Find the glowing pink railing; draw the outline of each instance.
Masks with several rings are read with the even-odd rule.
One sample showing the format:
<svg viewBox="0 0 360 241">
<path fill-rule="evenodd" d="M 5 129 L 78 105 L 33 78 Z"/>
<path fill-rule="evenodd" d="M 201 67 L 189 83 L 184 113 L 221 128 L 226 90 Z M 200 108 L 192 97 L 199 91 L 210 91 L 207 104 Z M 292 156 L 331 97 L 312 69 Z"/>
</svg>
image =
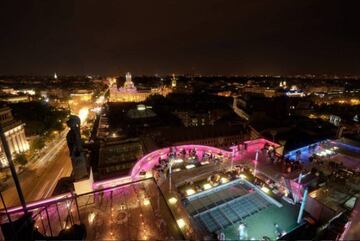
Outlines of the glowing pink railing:
<svg viewBox="0 0 360 241">
<path fill-rule="evenodd" d="M 151 170 L 158 163 L 159 157 L 165 159 L 170 150 L 170 147 L 160 149 L 156 150 L 147 154 L 137 161 L 131 172 L 129 176 L 111 179 L 94 183 L 94 190 L 102 187 L 104 188 L 117 185 L 136 180 L 139 178 L 139 174 L 142 170 L 146 172 Z M 226 157 L 231 157 L 232 151 L 223 150 L 223 149 L 215 147 L 203 145 L 197 145 L 187 144 L 189 145 L 172 146 L 178 150 L 184 149 L 188 150 L 195 149 L 200 156 L 204 152 L 210 152 L 216 154 L 222 153 Z M 275 147 L 279 147 L 280 145 L 262 138 L 260 139 L 251 140 L 243 142 L 248 145 L 247 152 L 255 152 L 257 148 L 260 150 L 266 143 Z M 240 152 L 235 152 L 235 159 L 239 159 L 237 158 L 240 157 Z M 228 149 L 237 149 L 237 146 L 233 146 Z"/>
<path fill-rule="evenodd" d="M 122 184 L 137 180 L 141 171 L 148 171 L 152 169 L 158 163 L 159 157 L 166 158 L 168 153 L 169 153 L 170 147 L 166 147 L 152 152 L 140 158 L 133 168 L 130 175 L 128 176 L 110 179 L 102 181 L 94 182 L 93 187 L 94 190 L 101 188 L 113 187 Z M 195 149 L 200 156 L 204 152 L 210 152 L 214 154 L 221 154 L 226 157 L 231 157 L 232 153 L 231 151 L 227 151 L 222 149 L 210 146 L 200 145 L 186 145 L 174 146 L 178 151 L 182 149 L 188 150 Z M 65 194 L 53 197 L 32 202 L 27 204 L 27 207 L 31 209 L 47 204 L 67 199 L 72 197 L 72 193 L 65 193 Z M 245 141 L 248 145 L 247 151 L 250 152 L 256 151 L 256 149 L 260 149 L 267 143 L 276 147 L 280 145 L 264 139 L 257 139 L 255 140 Z M 13 207 L 8 209 L 9 212 L 13 212 L 22 211 L 22 207 L 18 206 L 19 207 Z M 237 145 L 229 148 L 232 149 L 236 149 Z M 4 213 L 4 210 L 0 210 L 1 213 Z"/>
<path fill-rule="evenodd" d="M 159 157 L 163 158 L 165 159 L 169 153 L 170 149 L 170 147 L 166 147 L 168 148 L 163 148 L 152 152 L 146 155 L 139 160 L 135 165 L 132 170 L 131 175 L 132 178 L 136 178 L 142 170 L 143 171 L 148 171 L 152 169 L 156 164 L 158 164 Z M 209 146 L 201 145 L 179 145 L 181 146 L 176 146 L 177 151 L 185 149 L 186 151 L 194 149 L 196 150 L 197 154 L 202 155 L 203 152 L 210 152 L 214 154 L 221 154 L 227 157 L 231 157 L 231 152 L 218 148 Z"/>
</svg>

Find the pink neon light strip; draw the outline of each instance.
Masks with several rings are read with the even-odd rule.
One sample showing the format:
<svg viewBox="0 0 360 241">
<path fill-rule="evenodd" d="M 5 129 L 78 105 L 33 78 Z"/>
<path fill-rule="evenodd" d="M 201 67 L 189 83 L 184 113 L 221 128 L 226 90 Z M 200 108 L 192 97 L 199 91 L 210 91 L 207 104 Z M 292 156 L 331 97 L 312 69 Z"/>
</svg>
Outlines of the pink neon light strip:
<svg viewBox="0 0 360 241">
<path fill-rule="evenodd" d="M 72 194 L 70 193 L 66 193 L 61 195 L 52 197 L 45 199 L 43 199 L 28 203 L 27 204 L 26 206 L 28 210 L 33 209 L 44 206 L 46 204 L 48 204 L 58 202 L 72 197 Z M 23 210 L 22 206 L 16 206 L 14 207 L 8 208 L 8 212 L 11 213 L 21 211 Z M 3 208 L 0 212 L 5 212 L 5 210 Z"/>
<path fill-rule="evenodd" d="M 159 157 L 165 157 L 169 152 L 170 147 L 166 147 L 152 152 L 144 156 L 136 163 L 131 172 L 131 175 L 124 177 L 117 178 L 96 182 L 93 184 L 93 188 L 96 189 L 100 187 L 105 188 L 122 184 L 133 181 L 138 179 L 140 171 L 148 171 L 152 169 L 158 162 Z M 231 151 L 227 151 L 219 148 L 209 146 L 201 145 L 192 145 L 191 144 L 187 145 L 174 146 L 177 150 L 184 149 L 188 150 L 191 149 L 195 149 L 199 152 L 204 152 L 210 151 L 216 154 L 221 153 L 225 156 L 231 157 Z M 72 195 L 70 192 L 65 194 L 53 197 L 32 202 L 27 204 L 27 209 L 34 209 L 50 203 L 57 202 L 71 197 Z M 257 145 L 262 146 L 267 143 L 276 147 L 280 146 L 280 145 L 267 140 L 262 138 L 260 139 L 245 141 L 248 145 Z M 20 206 L 8 208 L 9 213 L 20 211 L 22 211 L 22 207 Z M 235 145 L 229 148 L 232 149 L 237 147 Z M 0 210 L 0 212 L 4 212 L 4 210 Z"/>
</svg>

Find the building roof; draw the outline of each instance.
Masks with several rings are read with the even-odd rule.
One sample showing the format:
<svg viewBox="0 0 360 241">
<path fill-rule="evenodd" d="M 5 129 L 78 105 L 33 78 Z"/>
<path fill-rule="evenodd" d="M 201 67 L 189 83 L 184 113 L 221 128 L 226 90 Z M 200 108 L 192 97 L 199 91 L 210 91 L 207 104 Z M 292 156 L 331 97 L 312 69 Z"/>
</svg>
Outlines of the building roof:
<svg viewBox="0 0 360 241">
<path fill-rule="evenodd" d="M 157 115 L 151 109 L 147 108 L 139 110 L 139 108 L 135 109 L 131 109 L 127 112 L 127 116 L 132 119 L 143 119 L 155 117 Z"/>
<path fill-rule="evenodd" d="M 11 112 L 11 108 L 5 106 L 0 108 L 0 114 L 1 118 L 0 120 L 0 124 L 4 131 L 7 131 L 23 124 L 22 123 L 20 120 L 15 120 Z"/>
</svg>

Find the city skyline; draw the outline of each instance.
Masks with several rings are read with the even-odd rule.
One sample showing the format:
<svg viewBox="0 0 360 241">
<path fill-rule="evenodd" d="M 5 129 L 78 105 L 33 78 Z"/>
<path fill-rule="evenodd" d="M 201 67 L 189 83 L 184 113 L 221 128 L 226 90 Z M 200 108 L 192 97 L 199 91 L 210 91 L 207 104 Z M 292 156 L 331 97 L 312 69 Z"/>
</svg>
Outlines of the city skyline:
<svg viewBox="0 0 360 241">
<path fill-rule="evenodd" d="M 55 1 L 33 0 L 2 0 L 0 7 L 0 240 L 329 240 L 360 240 L 360 56 L 359 1 L 240 0 L 130 0 L 62 0 Z"/>
<path fill-rule="evenodd" d="M 319 74 L 359 75 L 360 50 L 359 41 L 360 33 L 357 27 L 356 3 L 349 1 L 334 1 L 330 2 L 316 1 L 311 2 L 261 1 L 242 2 L 236 1 L 212 1 L 185 2 L 165 1 L 150 2 L 140 1 L 128 2 L 108 1 L 99 3 L 95 1 L 60 1 L 52 3 L 33 1 L 22 2 L 18 1 L 1 2 L 3 13 L 0 18 L 3 36 L 0 40 L 0 48 L 2 55 L 0 59 L 0 74 L 32 74 L 51 75 L 55 72 L 66 75 L 87 74 L 115 75 L 129 71 L 135 73 L 148 75 L 174 73 L 183 73 L 209 75 L 259 75 L 263 74 L 276 75 Z"/>
</svg>

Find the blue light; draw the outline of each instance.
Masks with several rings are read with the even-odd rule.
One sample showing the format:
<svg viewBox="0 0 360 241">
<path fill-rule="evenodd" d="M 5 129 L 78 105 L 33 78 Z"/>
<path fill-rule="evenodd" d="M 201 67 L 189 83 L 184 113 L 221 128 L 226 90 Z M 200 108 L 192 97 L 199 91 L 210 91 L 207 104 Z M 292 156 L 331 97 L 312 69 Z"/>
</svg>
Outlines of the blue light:
<svg viewBox="0 0 360 241">
<path fill-rule="evenodd" d="M 299 150 L 301 153 L 302 158 L 304 156 L 309 156 L 310 152 L 309 151 L 309 146 L 317 145 L 321 143 L 323 141 L 319 141 L 319 142 L 314 143 L 297 149 L 290 151 L 286 154 L 285 153 L 285 158 L 288 158 L 290 160 L 294 160 L 292 161 L 296 160 L 296 154 Z M 301 157 L 300 159 L 302 159 Z"/>
</svg>

